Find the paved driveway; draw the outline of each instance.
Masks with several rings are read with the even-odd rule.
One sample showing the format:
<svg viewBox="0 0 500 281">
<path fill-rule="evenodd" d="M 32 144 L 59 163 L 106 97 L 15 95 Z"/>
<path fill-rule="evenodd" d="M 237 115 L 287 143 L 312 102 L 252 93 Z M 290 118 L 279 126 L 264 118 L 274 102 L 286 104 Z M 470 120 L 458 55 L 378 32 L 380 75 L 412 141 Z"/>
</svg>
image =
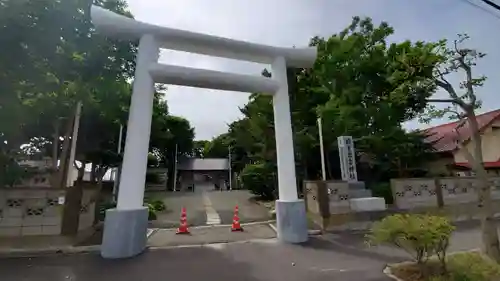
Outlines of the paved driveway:
<svg viewBox="0 0 500 281">
<path fill-rule="evenodd" d="M 221 191 L 212 190 L 199 185 L 194 192 L 170 192 L 162 194 L 155 194 L 155 197 L 162 196 L 165 203 L 170 212 L 159 216 L 157 221 L 151 226 L 156 227 L 171 228 L 178 227 L 181 207 L 185 207 L 187 211 L 188 225 L 195 226 L 206 225 L 208 220 L 212 225 L 215 220 L 213 219 L 219 217 L 220 224 L 231 224 L 233 219 L 234 207 L 238 204 L 240 221 L 243 223 L 250 222 L 265 221 L 270 219 L 268 211 L 265 207 L 256 204 L 249 201 L 252 196 L 247 190 Z"/>
</svg>

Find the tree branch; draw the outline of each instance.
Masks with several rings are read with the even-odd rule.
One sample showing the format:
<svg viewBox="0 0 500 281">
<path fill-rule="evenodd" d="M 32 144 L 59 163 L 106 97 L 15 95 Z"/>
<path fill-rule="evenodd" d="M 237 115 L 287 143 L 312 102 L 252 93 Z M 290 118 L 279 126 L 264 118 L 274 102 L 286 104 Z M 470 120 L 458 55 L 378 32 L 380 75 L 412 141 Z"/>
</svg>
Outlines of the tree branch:
<svg viewBox="0 0 500 281">
<path fill-rule="evenodd" d="M 427 99 L 427 102 L 438 103 L 454 103 L 454 104 L 457 102 L 453 99 Z"/>
</svg>

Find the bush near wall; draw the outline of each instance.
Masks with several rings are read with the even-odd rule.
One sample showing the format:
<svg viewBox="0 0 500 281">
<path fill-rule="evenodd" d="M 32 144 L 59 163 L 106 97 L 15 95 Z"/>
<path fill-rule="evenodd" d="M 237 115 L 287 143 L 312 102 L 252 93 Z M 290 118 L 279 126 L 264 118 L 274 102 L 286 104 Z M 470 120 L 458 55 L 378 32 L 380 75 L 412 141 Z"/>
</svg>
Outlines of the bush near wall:
<svg viewBox="0 0 500 281">
<path fill-rule="evenodd" d="M 372 192 L 373 197 L 383 197 L 385 200 L 386 204 L 390 204 L 389 205 L 393 204 L 393 196 L 391 187 L 390 182 L 377 182 L 379 183 L 374 183 L 368 186 L 368 190 L 369 188 Z"/>
<path fill-rule="evenodd" d="M 447 218 L 433 215 L 411 214 L 398 214 L 389 216 L 374 224 L 367 237 L 369 244 L 388 244 L 399 248 L 407 252 L 413 259 L 413 263 L 404 263 L 390 267 L 391 273 L 403 281 L 495 281 L 500 280 L 500 265 L 478 252 L 465 252 L 448 255 L 449 242 L 454 229 L 450 222 Z"/>
<path fill-rule="evenodd" d="M 276 194 L 275 173 L 275 168 L 273 165 L 266 163 L 259 163 L 255 164 L 247 164 L 240 174 L 240 178 L 244 188 L 250 190 L 254 194 L 266 200 L 270 200 L 274 199 Z"/>
</svg>

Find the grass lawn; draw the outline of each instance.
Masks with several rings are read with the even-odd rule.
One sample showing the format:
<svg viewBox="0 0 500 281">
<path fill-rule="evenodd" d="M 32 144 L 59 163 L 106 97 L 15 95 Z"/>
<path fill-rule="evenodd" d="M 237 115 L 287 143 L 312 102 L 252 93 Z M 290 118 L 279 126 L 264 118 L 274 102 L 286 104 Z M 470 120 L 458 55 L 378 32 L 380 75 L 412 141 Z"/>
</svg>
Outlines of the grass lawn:
<svg viewBox="0 0 500 281">
<path fill-rule="evenodd" d="M 404 281 L 496 281 L 500 280 L 500 265 L 489 259 L 479 252 L 462 252 L 449 255 L 447 259 L 447 266 L 448 274 L 444 276 L 439 273 L 439 269 L 437 261 L 431 259 L 428 263 L 428 267 L 429 276 L 427 279 L 422 276 L 421 272 L 415 264 L 403 264 L 392 266 L 390 267 L 392 274 Z"/>
</svg>

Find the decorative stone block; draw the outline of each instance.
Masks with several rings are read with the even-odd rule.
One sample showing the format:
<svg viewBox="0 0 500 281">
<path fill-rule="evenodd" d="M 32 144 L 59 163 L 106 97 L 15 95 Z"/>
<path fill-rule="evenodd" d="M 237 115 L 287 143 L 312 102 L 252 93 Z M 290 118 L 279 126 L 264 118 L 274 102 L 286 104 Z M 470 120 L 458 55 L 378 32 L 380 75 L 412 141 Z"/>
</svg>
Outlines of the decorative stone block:
<svg viewBox="0 0 500 281">
<path fill-rule="evenodd" d="M 28 190 L 24 192 L 22 198 L 26 199 L 30 199 L 45 198 L 46 196 L 46 191 L 44 190 Z"/>
<path fill-rule="evenodd" d="M 18 190 L 12 189 L 14 190 L 8 190 L 6 193 L 6 197 L 9 199 L 17 199 L 24 198 L 24 191 L 22 190 Z"/>
<path fill-rule="evenodd" d="M 43 221 L 43 217 L 41 216 L 27 216 L 22 219 L 22 226 L 41 226 Z"/>
<path fill-rule="evenodd" d="M 26 217 L 39 216 L 43 216 L 44 212 L 44 209 L 40 207 L 36 208 L 38 207 L 32 208 L 33 207 L 28 207 L 27 209 L 26 207 L 25 215 Z"/>
<path fill-rule="evenodd" d="M 49 206 L 44 209 L 44 216 L 49 217 L 63 216 L 62 215 L 62 211 L 59 206 Z"/>
<path fill-rule="evenodd" d="M 23 204 L 24 204 L 24 200 L 23 199 L 15 198 L 17 199 L 11 198 L 9 199 L 7 199 L 6 203 L 7 207 L 12 208 L 22 208 Z"/>
<path fill-rule="evenodd" d="M 21 234 L 21 227 L 0 227 L 0 237 L 9 237 L 20 236 Z"/>
<path fill-rule="evenodd" d="M 61 216 L 49 217 L 45 217 L 45 215 L 42 219 L 42 223 L 40 223 L 44 226 L 53 226 L 57 225 L 60 226 L 62 222 L 62 218 Z"/>
<path fill-rule="evenodd" d="M 31 198 L 29 199 L 25 199 L 24 202 L 24 206 L 28 208 L 43 208 L 46 206 L 47 200 L 44 198 Z"/>
<path fill-rule="evenodd" d="M 94 219 L 94 215 L 90 213 L 86 213 L 88 214 L 81 214 L 79 220 L 79 224 L 78 229 L 81 230 L 86 229 L 93 226 Z"/>
<path fill-rule="evenodd" d="M 380 197 L 371 197 L 367 198 L 360 198 L 350 199 L 350 206 L 351 210 L 356 212 L 359 211 L 374 211 L 385 210 L 386 206 L 384 198 Z"/>
<path fill-rule="evenodd" d="M 42 230 L 42 226 L 23 226 L 21 229 L 21 235 L 24 236 L 37 235 L 41 235 L 43 234 Z"/>
<path fill-rule="evenodd" d="M 45 206 L 49 207 L 51 206 L 55 206 L 59 205 L 58 200 L 59 202 L 58 197 L 55 197 L 51 198 L 46 198 L 46 202 Z"/>
<path fill-rule="evenodd" d="M 45 235 L 60 235 L 61 231 L 61 226 L 59 225 L 46 225 L 42 226 L 42 234 Z"/>
<path fill-rule="evenodd" d="M 5 209 L 4 210 L 4 217 L 22 217 L 23 215 L 23 209 L 19 208 L 13 208 L 9 207 Z"/>
<path fill-rule="evenodd" d="M 62 196 L 65 196 L 65 192 L 62 190 L 53 190 L 55 191 L 49 190 L 51 191 L 47 191 L 46 196 L 46 198 L 54 198 L 56 199 Z"/>
<path fill-rule="evenodd" d="M 17 217 L 5 217 L 1 219 L 0 220 L 0 227 L 18 227 L 22 226 L 22 222 L 23 220 L 21 216 Z"/>
<path fill-rule="evenodd" d="M 329 206 L 330 214 L 341 214 L 350 213 L 351 211 L 350 206 L 349 208 L 349 203 L 348 201 L 344 203 L 346 204 L 342 204 L 330 203 Z"/>
<path fill-rule="evenodd" d="M 328 223 L 328 228 L 335 226 L 344 225 L 346 225 L 353 220 L 353 216 L 352 213 L 346 213 L 342 214 L 332 214 Z"/>
</svg>

